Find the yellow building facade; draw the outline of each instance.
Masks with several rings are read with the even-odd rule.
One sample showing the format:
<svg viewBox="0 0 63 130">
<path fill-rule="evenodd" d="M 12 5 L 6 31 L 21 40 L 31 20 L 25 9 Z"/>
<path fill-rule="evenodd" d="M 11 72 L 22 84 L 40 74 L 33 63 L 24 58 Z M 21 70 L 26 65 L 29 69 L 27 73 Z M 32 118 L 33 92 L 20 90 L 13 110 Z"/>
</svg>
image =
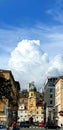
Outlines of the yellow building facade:
<svg viewBox="0 0 63 130">
<path fill-rule="evenodd" d="M 28 111 L 30 115 L 31 116 L 36 114 L 36 88 L 33 86 L 32 85 L 29 91 L 28 102 Z"/>
<path fill-rule="evenodd" d="M 38 101 L 37 95 L 37 91 L 35 86 L 31 85 L 31 86 L 29 90 L 28 103 L 28 112 L 29 118 L 32 117 L 33 118 L 33 122 L 37 122 L 36 121 L 40 122 L 44 121 L 44 115 L 43 110 L 43 106 L 42 102 Z"/>
<path fill-rule="evenodd" d="M 57 123 L 60 127 L 62 123 L 63 125 L 63 77 L 59 77 L 55 84 L 55 106 L 57 119 Z"/>
</svg>

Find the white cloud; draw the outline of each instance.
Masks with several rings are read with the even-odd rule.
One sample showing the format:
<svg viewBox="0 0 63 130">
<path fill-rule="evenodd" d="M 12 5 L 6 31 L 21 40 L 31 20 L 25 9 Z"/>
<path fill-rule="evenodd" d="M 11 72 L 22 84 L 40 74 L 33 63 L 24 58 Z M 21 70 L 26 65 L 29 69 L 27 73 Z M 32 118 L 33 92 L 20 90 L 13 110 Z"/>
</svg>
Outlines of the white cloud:
<svg viewBox="0 0 63 130">
<path fill-rule="evenodd" d="M 9 54 L 10 56 L 10 52 L 15 48 L 16 45 L 17 47 L 17 43 L 23 39 L 37 39 L 35 40 L 39 39 L 41 42 L 42 50 L 43 50 L 51 56 L 49 57 L 53 56 L 52 57 L 59 53 L 61 53 L 61 51 L 63 48 L 63 26 L 49 26 L 51 27 L 47 26 L 43 25 L 44 24 L 40 24 L 38 25 L 37 25 L 33 28 L 16 28 L 10 27 L 10 29 L 0 29 L 0 53 L 5 55 Z M 50 50 L 54 50 L 54 54 L 53 51 Z M 38 43 L 39 45 L 39 42 Z M 1 56 L 2 58 L 2 55 Z"/>
<path fill-rule="evenodd" d="M 42 84 L 40 83 L 39 83 L 42 78 L 43 73 L 44 75 L 45 70 L 47 70 L 49 59 L 48 60 L 48 55 L 41 50 L 40 41 L 38 40 L 22 40 L 22 41 L 18 43 L 17 47 L 12 51 L 11 56 L 9 62 L 9 66 L 11 70 L 12 70 L 14 74 L 16 79 L 18 79 L 21 83 L 23 85 L 22 81 L 23 83 L 24 81 L 24 85 L 28 82 L 35 81 L 36 84 Z"/>
<path fill-rule="evenodd" d="M 54 58 L 50 63 L 49 70 L 48 68 L 47 75 L 54 76 L 58 76 L 63 75 L 63 55 L 58 55 L 54 57 Z"/>
<path fill-rule="evenodd" d="M 18 43 L 16 48 L 12 51 L 11 56 L 9 60 L 9 67 L 12 71 L 15 77 L 15 79 L 17 79 L 20 83 L 22 87 L 23 88 L 26 84 L 27 83 L 32 81 L 36 82 L 34 83 L 40 87 L 43 84 L 46 77 L 49 76 L 58 76 L 63 74 L 63 68 L 62 70 L 63 64 L 63 57 L 62 55 L 58 55 L 53 59 L 49 61 L 49 59 L 48 54 L 43 52 L 41 48 L 41 44 L 39 40 L 22 40 L 22 41 Z"/>
<path fill-rule="evenodd" d="M 41 24 L 39 25 L 38 25 L 33 28 L 12 28 L 9 30 L 0 29 L 0 64 L 0 68 L 7 69 L 9 69 L 10 68 L 13 73 L 16 79 L 17 80 L 21 83 L 22 87 L 28 82 L 34 80 L 37 85 L 39 86 L 39 84 L 42 85 L 42 83 L 46 77 L 46 76 L 51 75 L 62 75 L 63 73 L 62 68 L 63 62 L 62 62 L 60 62 L 58 54 L 61 54 L 63 51 L 63 26 L 46 26 Z M 60 55 L 61 59 L 61 61 L 62 61 L 62 55 Z M 9 67 L 8 64 L 8 58 L 9 60 Z M 30 40 L 26 40 L 26 39 L 30 39 Z M 36 40 L 31 40 L 33 39 L 35 39 Z M 4 60 L 4 61 L 2 60 L 3 58 Z M 11 57 L 10 55 L 11 52 Z"/>
</svg>

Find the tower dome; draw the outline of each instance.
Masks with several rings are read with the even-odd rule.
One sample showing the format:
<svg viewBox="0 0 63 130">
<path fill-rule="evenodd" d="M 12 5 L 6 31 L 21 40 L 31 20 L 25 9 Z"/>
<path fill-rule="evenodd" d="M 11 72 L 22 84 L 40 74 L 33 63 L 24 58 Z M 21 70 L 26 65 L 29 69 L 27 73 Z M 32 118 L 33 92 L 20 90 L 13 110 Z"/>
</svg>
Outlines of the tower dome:
<svg viewBox="0 0 63 130">
<path fill-rule="evenodd" d="M 29 89 L 29 91 L 36 91 L 36 87 L 33 85 L 31 85 Z"/>
</svg>

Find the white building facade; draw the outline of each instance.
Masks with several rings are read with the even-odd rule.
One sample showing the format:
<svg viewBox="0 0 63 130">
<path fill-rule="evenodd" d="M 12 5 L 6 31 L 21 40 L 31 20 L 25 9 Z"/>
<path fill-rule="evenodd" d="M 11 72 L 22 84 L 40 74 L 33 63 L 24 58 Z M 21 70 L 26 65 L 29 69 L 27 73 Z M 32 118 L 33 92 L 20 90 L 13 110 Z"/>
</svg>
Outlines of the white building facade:
<svg viewBox="0 0 63 130">
<path fill-rule="evenodd" d="M 18 122 L 28 121 L 29 120 L 28 116 L 28 112 L 27 109 L 26 109 L 24 104 L 20 104 L 22 105 L 19 105 L 18 112 Z"/>
</svg>

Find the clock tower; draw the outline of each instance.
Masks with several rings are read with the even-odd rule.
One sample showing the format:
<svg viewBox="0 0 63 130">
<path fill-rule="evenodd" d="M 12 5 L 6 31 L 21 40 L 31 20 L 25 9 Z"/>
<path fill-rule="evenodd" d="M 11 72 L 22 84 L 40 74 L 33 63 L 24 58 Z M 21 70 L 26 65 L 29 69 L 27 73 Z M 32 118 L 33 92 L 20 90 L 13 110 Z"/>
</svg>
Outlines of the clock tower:
<svg viewBox="0 0 63 130">
<path fill-rule="evenodd" d="M 32 85 L 32 83 L 29 89 L 29 93 L 28 102 L 28 112 L 30 115 L 31 116 L 35 115 L 36 113 L 36 89 L 35 85 Z"/>
</svg>

